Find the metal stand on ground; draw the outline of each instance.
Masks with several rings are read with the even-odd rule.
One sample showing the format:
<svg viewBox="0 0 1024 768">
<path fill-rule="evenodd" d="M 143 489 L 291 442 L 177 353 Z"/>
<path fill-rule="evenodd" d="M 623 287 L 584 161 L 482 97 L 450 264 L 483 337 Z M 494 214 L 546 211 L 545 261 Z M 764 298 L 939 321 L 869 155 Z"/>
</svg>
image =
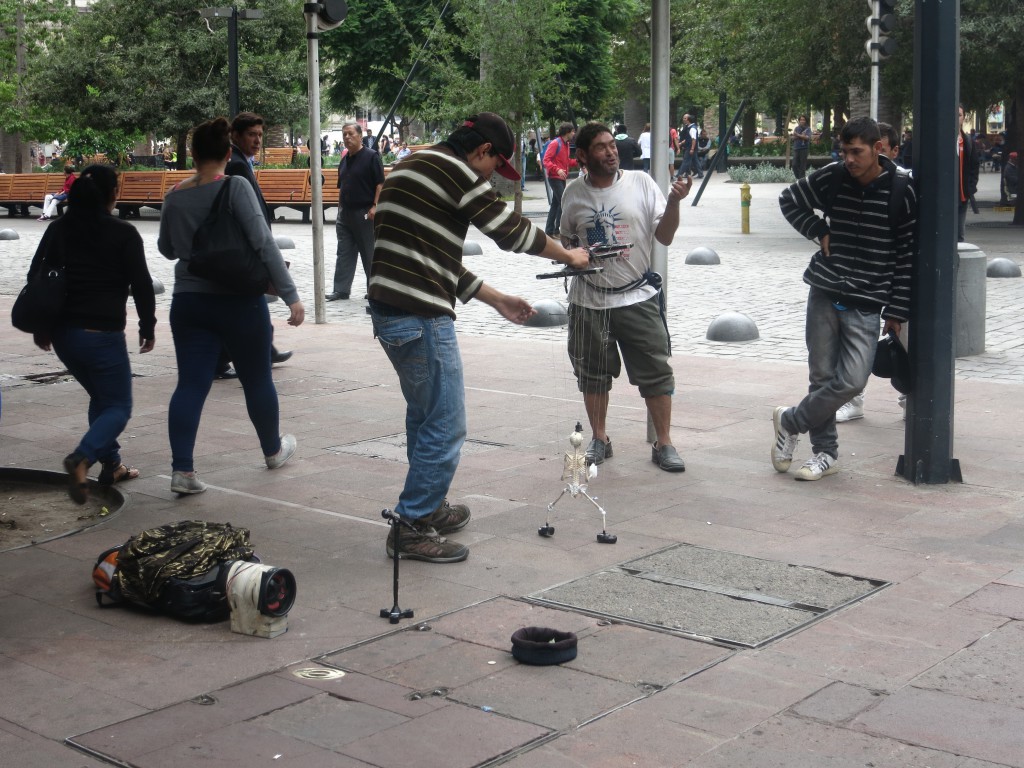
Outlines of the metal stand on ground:
<svg viewBox="0 0 1024 768">
<path fill-rule="evenodd" d="M 381 516 L 388 520 L 394 534 L 393 557 L 393 605 L 390 609 L 384 608 L 380 610 L 380 617 L 389 619 L 390 623 L 397 624 L 401 619 L 414 617 L 413 609 L 400 609 L 398 595 L 399 587 L 399 567 L 401 530 L 403 525 L 410 525 L 397 514 L 388 509 L 384 509 Z"/>
</svg>

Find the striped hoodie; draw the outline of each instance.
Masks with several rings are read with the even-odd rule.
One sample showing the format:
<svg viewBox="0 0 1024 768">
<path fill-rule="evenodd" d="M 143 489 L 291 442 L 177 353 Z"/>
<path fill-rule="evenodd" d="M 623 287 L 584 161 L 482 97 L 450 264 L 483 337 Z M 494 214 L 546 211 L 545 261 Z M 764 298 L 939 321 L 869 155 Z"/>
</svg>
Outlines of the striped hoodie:
<svg viewBox="0 0 1024 768">
<path fill-rule="evenodd" d="M 796 182 L 781 193 L 779 200 L 782 213 L 795 229 L 809 239 L 816 240 L 825 235 L 830 235 L 830 255 L 826 258 L 820 250 L 814 254 L 803 276 L 804 282 L 826 292 L 845 305 L 872 311 L 880 311 L 883 317 L 902 322 L 909 320 L 911 281 L 911 262 L 916 250 L 915 234 L 917 210 L 917 199 L 913 184 L 908 185 L 902 211 L 895 226 L 890 226 L 888 208 L 893 175 L 898 171 L 889 158 L 879 157 L 883 172 L 868 185 L 862 186 L 849 176 L 842 162 L 833 163 Z M 827 222 L 814 211 L 828 209 L 832 175 L 838 173 L 844 176 Z"/>
<path fill-rule="evenodd" d="M 432 317 L 447 315 L 453 318 L 456 297 L 464 304 L 475 296 L 483 282 L 462 265 L 464 240 L 471 223 L 504 250 L 537 255 L 546 246 L 546 234 L 502 202 L 488 181 L 482 179 L 444 143 L 412 154 L 395 166 L 385 179 L 374 218 L 375 242 L 369 285 L 369 298 L 417 315 Z"/>
</svg>

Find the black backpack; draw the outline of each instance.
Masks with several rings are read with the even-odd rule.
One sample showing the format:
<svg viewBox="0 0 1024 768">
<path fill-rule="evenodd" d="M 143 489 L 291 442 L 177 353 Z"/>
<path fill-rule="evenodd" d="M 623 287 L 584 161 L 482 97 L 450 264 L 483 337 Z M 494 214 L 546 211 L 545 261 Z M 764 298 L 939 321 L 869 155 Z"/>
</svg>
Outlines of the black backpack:
<svg viewBox="0 0 1024 768">
<path fill-rule="evenodd" d="M 120 546 L 106 550 L 99 557 L 93 570 L 93 580 L 96 586 L 96 600 L 99 605 L 127 603 L 185 620 L 211 622 L 226 620 L 230 613 L 227 597 L 226 579 L 231 562 L 242 560 L 258 562 L 249 543 L 249 530 L 224 524 L 195 521 L 180 521 L 144 531 Z"/>
</svg>

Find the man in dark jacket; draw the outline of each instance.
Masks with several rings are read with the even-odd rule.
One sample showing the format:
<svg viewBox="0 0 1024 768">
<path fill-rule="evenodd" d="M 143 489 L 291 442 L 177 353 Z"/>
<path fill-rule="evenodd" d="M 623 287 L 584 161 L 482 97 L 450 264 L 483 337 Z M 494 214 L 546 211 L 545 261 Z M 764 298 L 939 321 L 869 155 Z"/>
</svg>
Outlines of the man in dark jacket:
<svg viewBox="0 0 1024 768">
<path fill-rule="evenodd" d="M 963 105 L 959 105 L 958 110 L 957 168 L 958 188 L 958 242 L 963 242 L 965 238 L 965 229 L 967 210 L 971 200 L 977 190 L 980 168 L 981 152 L 969 136 L 964 133 L 963 128 L 965 113 Z"/>
<path fill-rule="evenodd" d="M 616 134 L 614 138 L 619 158 L 619 168 L 622 170 L 634 170 L 634 159 L 641 157 L 642 151 L 637 141 L 628 135 L 627 127 L 623 124 L 616 125 Z"/>
<path fill-rule="evenodd" d="M 273 218 L 259 187 L 253 167 L 253 160 L 259 153 L 263 140 L 264 122 L 261 116 L 251 112 L 240 112 L 231 122 L 231 157 L 224 172 L 228 175 L 243 177 L 251 184 L 267 223 L 268 227 L 272 226 Z M 222 354 L 221 365 L 218 371 L 218 378 L 235 378 L 237 375 L 228 363 L 226 356 Z M 272 344 L 271 351 L 271 363 L 283 363 L 293 355 L 292 351 L 280 351 Z"/>
</svg>

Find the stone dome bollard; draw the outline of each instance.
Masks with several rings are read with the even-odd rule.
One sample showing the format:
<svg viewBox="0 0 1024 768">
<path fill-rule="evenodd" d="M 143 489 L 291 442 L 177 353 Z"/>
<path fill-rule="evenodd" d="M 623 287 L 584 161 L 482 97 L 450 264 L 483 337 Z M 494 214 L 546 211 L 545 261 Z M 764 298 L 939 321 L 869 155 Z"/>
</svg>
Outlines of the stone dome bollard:
<svg viewBox="0 0 1024 768">
<path fill-rule="evenodd" d="M 545 299 L 536 301 L 532 307 L 538 312 L 526 321 L 525 325 L 529 327 L 553 327 L 566 325 L 568 321 L 567 308 L 558 301 Z"/>
<path fill-rule="evenodd" d="M 483 255 L 483 250 L 479 243 L 475 241 L 465 240 L 463 248 L 463 256 L 476 255 Z"/>
<path fill-rule="evenodd" d="M 986 298 L 986 255 L 975 245 L 968 243 L 958 243 L 958 265 L 956 283 L 955 312 L 955 357 L 964 357 L 983 353 L 985 348 Z"/>
<path fill-rule="evenodd" d="M 1022 272 L 1020 266 L 1010 259 L 1006 258 L 995 258 L 988 264 L 986 272 L 987 277 L 996 278 L 1018 278 L 1022 276 Z"/>
<path fill-rule="evenodd" d="M 0 231 L 0 240 L 16 240 L 20 239 L 19 233 L 12 229 L 6 228 L 1 230 Z"/>
<path fill-rule="evenodd" d="M 690 251 L 685 260 L 685 264 L 690 265 L 716 265 L 720 264 L 720 259 L 717 253 L 713 249 L 701 246 Z"/>
<path fill-rule="evenodd" d="M 753 320 L 746 315 L 738 312 L 725 312 L 712 321 L 707 330 L 706 337 L 709 341 L 723 342 L 738 342 L 755 340 L 759 338 L 759 332 Z"/>
</svg>

